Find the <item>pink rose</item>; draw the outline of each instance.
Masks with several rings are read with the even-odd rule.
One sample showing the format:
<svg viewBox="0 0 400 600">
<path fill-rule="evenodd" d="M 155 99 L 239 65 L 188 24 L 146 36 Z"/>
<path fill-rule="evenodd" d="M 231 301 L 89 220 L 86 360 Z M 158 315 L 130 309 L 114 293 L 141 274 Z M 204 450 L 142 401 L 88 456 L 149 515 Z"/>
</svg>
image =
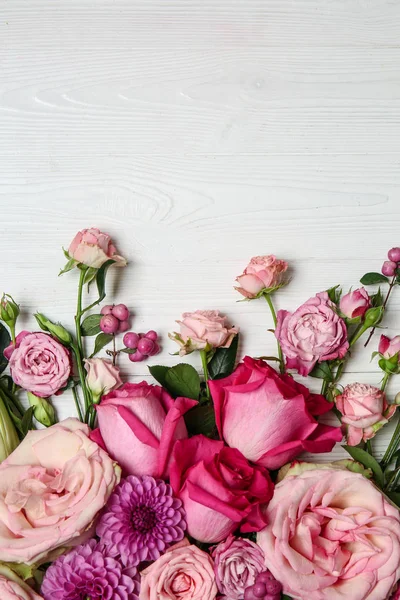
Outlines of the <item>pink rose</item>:
<svg viewBox="0 0 400 600">
<path fill-rule="evenodd" d="M 400 336 L 396 336 L 391 339 L 384 335 L 381 335 L 378 351 L 384 359 L 389 359 L 393 357 L 400 352 Z"/>
<path fill-rule="evenodd" d="M 32 564 L 44 560 L 53 549 L 82 543 L 97 514 L 105 505 L 120 477 L 120 469 L 100 447 L 89 439 L 89 428 L 75 419 L 68 419 L 47 429 L 30 431 L 14 452 L 0 466 L 0 561 Z"/>
<path fill-rule="evenodd" d="M 176 321 L 180 326 L 180 333 L 169 334 L 169 337 L 178 343 L 180 347 L 179 355 L 184 355 L 192 352 L 195 350 L 201 350 L 209 348 L 229 347 L 234 337 L 238 333 L 238 329 L 230 326 L 227 321 L 227 317 L 220 315 L 218 310 L 207 310 L 203 311 L 197 310 L 198 311 L 184 313 L 181 321 Z"/>
<path fill-rule="evenodd" d="M 334 305 L 329 299 L 327 292 L 321 292 L 302 305 L 293 313 L 282 310 L 278 311 L 275 334 L 286 357 L 286 367 L 296 369 L 302 376 L 307 376 L 313 368 L 317 362 L 342 358 L 346 353 L 349 347 L 346 325 L 334 310 Z"/>
<path fill-rule="evenodd" d="M 89 228 L 78 232 L 71 243 L 68 252 L 69 256 L 76 261 L 90 267 L 98 269 L 109 259 L 116 261 L 116 266 L 126 266 L 126 260 L 117 254 L 117 251 L 109 235 L 96 228 Z"/>
<path fill-rule="evenodd" d="M 9 568 L 3 565 L 0 565 L 0 596 L 1 600 L 43 600 L 43 598 L 34 592 L 32 588 L 23 581 Z"/>
<path fill-rule="evenodd" d="M 141 586 L 139 600 L 214 600 L 217 594 L 217 589 L 213 567 L 213 562 L 209 555 L 187 541 L 183 540 L 172 547 L 163 555 L 141 573 Z"/>
<path fill-rule="evenodd" d="M 109 360 L 98 358 L 93 358 L 91 359 L 85 359 L 85 368 L 87 372 L 86 382 L 88 387 L 92 393 L 93 397 L 93 402 L 96 403 L 100 400 L 101 396 L 107 394 L 123 385 L 120 376 L 120 370 Z"/>
<path fill-rule="evenodd" d="M 279 287 L 282 282 L 282 277 L 289 265 L 283 260 L 278 259 L 273 255 L 266 256 L 261 256 L 253 257 L 245 269 L 242 275 L 238 276 L 236 279 L 240 286 L 234 288 L 244 296 L 251 299 L 256 297 L 263 290 Z"/>
<path fill-rule="evenodd" d="M 211 554 L 214 560 L 214 567 L 216 578 L 217 587 L 225 600 L 242 600 L 246 588 L 254 584 L 258 574 L 264 571 L 264 555 L 260 547 L 250 540 L 230 535 L 224 542 L 222 542 L 212 550 Z"/>
<path fill-rule="evenodd" d="M 229 446 L 239 449 L 247 459 L 271 469 L 278 468 L 304 451 L 316 453 L 331 451 L 335 443 L 341 441 L 342 435 L 340 428 L 319 424 L 313 417 L 328 412 L 333 407 L 323 396 L 312 394 L 306 387 L 299 384 L 289 375 L 280 375 L 263 361 L 245 357 L 243 361 L 231 375 L 223 379 L 208 382 L 214 402 L 217 426 L 220 435 Z"/>
<path fill-rule="evenodd" d="M 366 384 L 354 383 L 346 386 L 341 395 L 337 396 L 335 400 L 337 408 L 342 414 L 342 423 L 346 424 L 347 428 L 347 443 L 353 447 L 363 441 L 373 438 L 378 430 L 393 416 L 396 410 L 396 405 L 388 405 L 385 393 L 376 387 Z"/>
<path fill-rule="evenodd" d="M 284 593 L 297 600 L 385 600 L 400 576 L 400 514 L 398 508 L 389 503 L 373 483 L 360 474 L 338 468 L 306 465 L 309 470 L 303 471 L 297 465 L 298 476 L 290 473 L 276 486 L 274 496 L 266 511 L 268 526 L 257 535 L 257 541 L 264 552 L 266 566 L 283 585 Z"/>
<path fill-rule="evenodd" d="M 141 476 L 146 475 L 156 477 L 162 477 L 168 466 L 173 445 L 176 440 L 187 437 L 187 431 L 184 423 L 183 416 L 189 409 L 197 405 L 196 401 L 185 398 L 179 398 L 174 401 L 168 393 L 160 386 L 150 385 L 143 381 L 137 384 L 127 383 L 120 388 L 103 397 L 100 404 L 96 406 L 100 433 L 109 454 L 119 463 L 126 474 Z"/>
<path fill-rule="evenodd" d="M 71 372 L 70 354 L 66 348 L 48 334 L 39 332 L 33 333 L 23 331 L 16 337 L 16 345 L 7 348 L 5 354 L 9 359 L 9 365 L 12 377 L 16 384 L 39 397 L 48 397 L 54 394 L 66 385 Z"/>
<path fill-rule="evenodd" d="M 238 450 L 226 447 L 223 442 L 209 439 L 201 434 L 188 439 L 176 442 L 169 473 L 171 485 L 175 494 L 183 503 L 186 514 L 188 533 L 197 540 L 212 543 L 220 541 L 239 527 L 242 532 L 258 531 L 265 525 L 260 508 L 269 501 L 273 492 L 273 485 L 267 470 L 263 468 L 249 463 Z"/>
<path fill-rule="evenodd" d="M 371 306 L 371 301 L 367 291 L 363 286 L 361 288 L 354 290 L 341 297 L 339 306 L 342 314 L 349 319 L 353 319 L 359 317 L 363 317 L 366 312 Z"/>
</svg>

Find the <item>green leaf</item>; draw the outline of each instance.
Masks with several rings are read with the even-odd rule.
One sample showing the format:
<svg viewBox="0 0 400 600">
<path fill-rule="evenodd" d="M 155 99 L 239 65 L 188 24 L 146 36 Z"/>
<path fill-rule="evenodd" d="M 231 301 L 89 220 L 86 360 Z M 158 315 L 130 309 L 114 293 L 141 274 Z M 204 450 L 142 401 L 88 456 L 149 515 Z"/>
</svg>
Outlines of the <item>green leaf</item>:
<svg viewBox="0 0 400 600">
<path fill-rule="evenodd" d="M 380 286 L 377 292 L 377 293 L 371 296 L 371 303 L 373 307 L 375 307 L 382 306 L 384 302 L 384 298 Z"/>
<path fill-rule="evenodd" d="M 384 479 L 383 472 L 379 464 L 374 457 L 364 450 L 363 449 L 351 446 L 345 445 L 343 447 L 350 455 L 354 459 L 362 464 L 366 467 L 372 470 L 376 482 L 381 489 L 384 484 Z"/>
<path fill-rule="evenodd" d="M 313 369 L 309 374 L 311 376 L 315 378 L 324 379 L 328 381 L 328 382 L 332 382 L 334 381 L 334 377 L 330 367 L 329 363 L 325 361 L 326 362 L 317 363 L 315 367 Z"/>
<path fill-rule="evenodd" d="M 71 258 L 68 261 L 64 267 L 59 273 L 58 276 L 60 276 L 72 270 L 76 265 L 77 264 L 75 260 Z"/>
<path fill-rule="evenodd" d="M 395 503 L 400 509 L 400 493 L 398 492 L 387 492 L 386 494 L 393 503 Z"/>
<path fill-rule="evenodd" d="M 101 332 L 100 325 L 100 321 L 103 315 L 99 314 L 93 314 L 86 317 L 83 321 L 81 325 L 82 331 L 82 336 L 91 336 L 96 335 Z"/>
<path fill-rule="evenodd" d="M 27 433 L 28 433 L 28 431 L 32 429 L 32 422 L 34 414 L 34 407 L 29 407 L 26 411 L 21 421 L 21 426 L 22 432 L 25 437 Z"/>
<path fill-rule="evenodd" d="M 108 334 L 102 332 L 102 333 L 98 334 L 96 338 L 93 352 L 90 357 L 91 358 L 97 354 L 102 348 L 111 342 L 113 338 L 113 334 Z"/>
<path fill-rule="evenodd" d="M 341 294 L 341 289 L 339 284 L 337 285 L 332 287 L 327 290 L 327 293 L 329 298 L 332 302 L 336 304 L 339 302 Z"/>
<path fill-rule="evenodd" d="M 104 299 L 106 295 L 105 289 L 105 285 L 106 275 L 109 267 L 117 261 L 110 259 L 103 264 L 97 272 L 96 278 L 96 282 L 99 296 L 98 303 Z"/>
<path fill-rule="evenodd" d="M 165 376 L 166 389 L 175 397 L 180 396 L 198 400 L 200 391 L 200 379 L 199 375 L 192 365 L 181 363 L 169 369 Z"/>
<path fill-rule="evenodd" d="M 98 269 L 97 268 L 89 267 L 86 272 L 85 275 L 83 284 L 89 284 L 96 277 Z"/>
<path fill-rule="evenodd" d="M 228 376 L 234 371 L 239 339 L 239 333 L 233 339 L 229 348 L 218 348 L 208 365 L 208 368 L 210 379 L 220 379 Z"/>
<path fill-rule="evenodd" d="M 120 350 L 120 352 L 129 354 L 133 354 L 136 353 L 137 349 L 125 348 L 124 348 Z"/>
<path fill-rule="evenodd" d="M 285 594 L 282 594 L 281 599 L 282 600 L 291 600 L 293 599 L 289 596 Z"/>
<path fill-rule="evenodd" d="M 364 285 L 371 285 L 381 283 L 389 283 L 389 279 L 384 275 L 380 273 L 374 272 L 369 272 L 364 275 L 360 280 L 360 282 Z"/>
<path fill-rule="evenodd" d="M 202 434 L 208 437 L 215 437 L 217 432 L 215 420 L 215 413 L 213 407 L 210 405 L 198 405 L 186 413 L 185 418 L 186 426 L 190 435 L 195 435 Z"/>
<path fill-rule="evenodd" d="M 8 364 L 8 360 L 4 356 L 3 351 L 8 347 L 11 342 L 11 338 L 9 333 L 5 326 L 0 322 L 0 373 L 2 373 L 6 368 Z"/>
<path fill-rule="evenodd" d="M 167 373 L 170 369 L 170 367 L 159 365 L 155 365 L 153 366 L 149 366 L 148 368 L 151 374 L 154 378 L 161 386 L 165 388 L 167 387 L 166 376 Z"/>
</svg>

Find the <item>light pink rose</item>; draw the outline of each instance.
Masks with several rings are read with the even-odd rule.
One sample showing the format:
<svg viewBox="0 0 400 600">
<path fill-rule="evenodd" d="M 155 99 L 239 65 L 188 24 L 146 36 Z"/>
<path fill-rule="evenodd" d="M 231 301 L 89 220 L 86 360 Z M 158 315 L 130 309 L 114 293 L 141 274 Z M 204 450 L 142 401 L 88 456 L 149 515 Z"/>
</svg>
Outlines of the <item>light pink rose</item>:
<svg viewBox="0 0 400 600">
<path fill-rule="evenodd" d="M 245 357 L 243 361 L 229 377 L 223 379 L 208 381 L 215 406 L 216 422 L 220 435 L 230 447 L 238 448 L 247 459 L 271 469 L 277 469 L 304 451 L 316 453 L 331 451 L 335 443 L 341 441 L 342 435 L 340 428 L 319 424 L 314 417 L 328 412 L 333 407 L 322 395 L 311 394 L 307 387 L 298 384 L 290 375 L 281 375 L 263 361 Z"/>
<path fill-rule="evenodd" d="M 224 446 L 223 442 L 210 439 L 202 435 L 198 435 L 189 439 L 176 442 L 169 472 L 171 485 L 175 494 L 182 501 L 186 514 L 188 534 L 199 541 L 213 543 L 223 540 L 231 533 L 240 527 L 242 532 L 258 531 L 264 527 L 265 523 L 262 516 L 262 507 L 272 498 L 273 484 L 266 468 L 250 464 L 238 450 Z"/>
<path fill-rule="evenodd" d="M 347 443 L 353 447 L 363 441 L 373 438 L 377 432 L 394 414 L 396 410 L 396 405 L 388 405 L 385 393 L 378 388 L 367 384 L 353 383 L 346 386 L 341 395 L 337 396 L 335 400 L 338 409 L 342 415 L 342 423 L 346 424 L 347 428 Z"/>
<path fill-rule="evenodd" d="M 225 348 L 229 347 L 234 337 L 238 333 L 238 329 L 229 325 L 227 321 L 227 317 L 220 315 L 219 311 L 213 310 L 198 311 L 183 313 L 182 320 L 176 321 L 180 326 L 180 333 L 169 334 L 169 337 L 178 343 L 180 347 L 179 355 L 184 355 L 196 350 L 202 350 L 208 348 L 217 348 L 221 347 Z"/>
<path fill-rule="evenodd" d="M 139 600 L 215 600 L 217 593 L 212 558 L 196 546 L 190 544 L 186 539 L 172 547 L 163 555 L 141 573 L 141 586 Z"/>
<path fill-rule="evenodd" d="M 4 565 L 0 565 L 0 596 L 1 600 L 43 600 L 43 598 L 34 592 L 34 590 L 17 576 L 12 570 Z"/>
<path fill-rule="evenodd" d="M 329 299 L 327 292 L 321 292 L 302 305 L 293 313 L 283 310 L 278 311 L 275 334 L 286 357 L 286 367 L 296 369 L 302 376 L 307 376 L 313 368 L 317 362 L 325 361 L 343 357 L 347 352 L 349 345 L 347 338 L 347 331 L 345 323 L 334 310 L 334 305 Z"/>
<path fill-rule="evenodd" d="M 363 317 L 366 312 L 371 306 L 371 301 L 367 291 L 364 287 L 352 291 L 341 297 L 339 305 L 341 313 L 346 317 L 352 319 L 359 317 Z"/>
<path fill-rule="evenodd" d="M 242 600 L 246 588 L 252 586 L 255 582 L 257 575 L 265 569 L 264 564 L 264 555 L 259 545 L 249 540 L 231 535 L 223 542 L 222 542 L 212 550 L 211 554 L 214 560 L 214 567 L 217 586 L 219 591 L 225 600 Z"/>
<path fill-rule="evenodd" d="M 306 465 L 309 470 L 297 469 L 298 476 L 289 474 L 276 486 L 274 496 L 266 511 L 268 526 L 257 535 L 257 541 L 264 552 L 266 566 L 283 585 L 283 592 L 296 600 L 385 600 L 400 576 L 400 514 L 398 508 L 389 503 L 373 483 L 360 474 L 338 468 L 318 465 Z"/>
<path fill-rule="evenodd" d="M 111 360 L 109 360 L 98 358 L 94 358 L 90 359 L 85 359 L 85 368 L 87 372 L 86 383 L 93 395 L 94 404 L 98 402 L 102 396 L 107 394 L 115 389 L 119 388 L 122 384 L 119 368 L 113 364 Z"/>
<path fill-rule="evenodd" d="M 109 235 L 96 228 L 84 229 L 76 234 L 70 245 L 68 252 L 69 256 L 78 262 L 90 267 L 99 269 L 106 261 L 111 259 L 115 261 L 116 266 L 126 266 L 126 260 L 118 254 L 116 249 Z"/>
<path fill-rule="evenodd" d="M 45 559 L 52 550 L 81 543 L 99 511 L 103 508 L 120 478 L 120 469 L 100 447 L 89 439 L 89 428 L 75 419 L 68 419 L 45 430 L 30 431 L 14 452 L 0 466 L 0 561 L 32 564 Z"/>
<path fill-rule="evenodd" d="M 108 452 L 120 465 L 126 474 L 139 476 L 146 475 L 156 477 L 162 477 L 168 466 L 174 442 L 178 439 L 187 438 L 187 432 L 182 416 L 190 409 L 197 405 L 196 401 L 185 398 L 179 398 L 174 401 L 164 389 L 156 385 L 150 385 L 144 381 L 138 384 L 126 383 L 120 388 L 103 397 L 100 403 L 96 407 L 100 433 Z"/>
<path fill-rule="evenodd" d="M 387 359 L 391 358 L 400 352 L 400 336 L 396 336 L 391 339 L 385 335 L 381 335 L 378 351 L 382 356 L 383 358 Z"/>
<path fill-rule="evenodd" d="M 70 354 L 66 348 L 48 334 L 39 332 L 33 333 L 23 331 L 16 337 L 16 345 L 6 349 L 5 353 L 9 357 L 9 365 L 12 377 L 15 383 L 24 389 L 40 397 L 48 397 L 54 394 L 66 385 L 71 372 Z"/>
<path fill-rule="evenodd" d="M 245 269 L 242 275 L 238 276 L 236 280 L 240 286 L 234 288 L 244 296 L 251 299 L 256 297 L 262 290 L 279 287 L 282 282 L 282 277 L 288 267 L 288 263 L 283 260 L 278 259 L 273 255 L 261 256 L 253 257 Z"/>
</svg>

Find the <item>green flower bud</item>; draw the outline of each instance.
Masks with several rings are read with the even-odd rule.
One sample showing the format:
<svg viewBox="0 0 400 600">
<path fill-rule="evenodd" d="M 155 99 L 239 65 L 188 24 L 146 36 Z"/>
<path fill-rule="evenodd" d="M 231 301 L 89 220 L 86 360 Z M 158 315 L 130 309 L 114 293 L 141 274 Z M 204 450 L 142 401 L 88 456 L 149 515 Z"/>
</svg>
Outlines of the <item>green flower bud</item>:
<svg viewBox="0 0 400 600">
<path fill-rule="evenodd" d="M 382 306 L 378 306 L 378 307 L 371 308 L 365 313 L 364 324 L 364 331 L 368 328 L 373 327 L 379 324 L 382 318 L 384 310 Z"/>
<path fill-rule="evenodd" d="M 19 306 L 9 294 L 3 294 L 0 304 L 0 319 L 10 327 L 14 327 L 20 312 Z"/>
<path fill-rule="evenodd" d="M 19 439 L 12 420 L 2 398 L 0 396 L 0 462 L 6 459 L 16 448 L 19 444 Z"/>
<path fill-rule="evenodd" d="M 49 320 L 42 313 L 37 313 L 34 315 L 41 329 L 53 335 L 56 339 L 62 343 L 67 345 L 71 345 L 73 341 L 71 334 L 60 324 L 56 324 Z"/>
<path fill-rule="evenodd" d="M 50 403 L 46 399 L 38 397 L 33 394 L 29 392 L 27 394 L 30 406 L 34 408 L 34 416 L 37 421 L 47 427 L 51 426 L 56 422 L 54 409 Z"/>
</svg>

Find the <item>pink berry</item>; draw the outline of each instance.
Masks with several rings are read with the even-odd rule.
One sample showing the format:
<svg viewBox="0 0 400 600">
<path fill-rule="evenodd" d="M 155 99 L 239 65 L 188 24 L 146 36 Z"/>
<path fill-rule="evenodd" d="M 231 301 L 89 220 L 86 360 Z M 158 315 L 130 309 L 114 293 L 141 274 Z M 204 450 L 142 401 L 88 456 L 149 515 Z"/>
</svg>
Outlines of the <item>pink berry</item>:
<svg viewBox="0 0 400 600">
<path fill-rule="evenodd" d="M 272 580 L 274 580 L 274 578 L 271 572 L 269 571 L 264 571 L 258 575 L 256 579 L 257 582 L 261 582 L 266 583 Z"/>
<path fill-rule="evenodd" d="M 113 316 L 114 316 L 121 321 L 125 321 L 128 320 L 130 314 L 128 308 L 123 304 L 118 304 L 113 307 L 112 312 Z"/>
<path fill-rule="evenodd" d="M 111 314 L 113 309 L 114 305 L 106 305 L 102 307 L 101 311 L 100 311 L 102 315 L 107 315 Z"/>
<path fill-rule="evenodd" d="M 255 583 L 253 587 L 253 593 L 256 598 L 264 598 L 264 597 L 267 593 L 267 589 L 265 584 L 263 583 Z"/>
<path fill-rule="evenodd" d="M 147 355 L 147 356 L 153 351 L 154 347 L 154 342 L 151 340 L 145 337 L 144 337 L 139 340 L 138 345 L 138 349 L 143 355 Z"/>
<path fill-rule="evenodd" d="M 130 326 L 129 320 L 123 320 L 125 321 L 120 321 L 119 324 L 118 333 L 122 333 L 128 330 Z"/>
<path fill-rule="evenodd" d="M 155 342 L 156 340 L 157 342 L 158 335 L 156 331 L 152 330 L 149 330 L 145 335 L 145 337 Z"/>
<path fill-rule="evenodd" d="M 253 591 L 254 587 L 255 586 L 251 586 L 247 588 L 246 587 L 244 594 L 244 600 L 257 600 L 259 599 L 255 596 Z"/>
<path fill-rule="evenodd" d="M 123 342 L 126 347 L 130 349 L 136 349 L 138 345 L 139 339 L 140 339 L 137 333 L 131 332 L 129 332 L 125 334 L 123 338 Z"/>
<path fill-rule="evenodd" d="M 267 593 L 273 596 L 274 595 L 278 595 L 282 591 L 282 587 L 281 583 L 276 580 L 272 580 L 265 584 L 267 589 Z"/>
<path fill-rule="evenodd" d="M 154 347 L 152 351 L 147 355 L 149 356 L 153 356 L 159 353 L 160 352 L 160 348 L 158 344 L 154 342 Z"/>
<path fill-rule="evenodd" d="M 400 249 L 399 247 L 395 247 L 391 249 L 390 249 L 388 253 L 388 256 L 389 260 L 397 263 L 400 262 Z"/>
<path fill-rule="evenodd" d="M 128 355 L 131 362 L 139 362 L 143 360 L 144 360 L 145 356 L 138 351 L 134 352 L 136 353 L 130 354 Z"/>
<path fill-rule="evenodd" d="M 382 273 L 386 276 L 392 276 L 394 275 L 397 268 L 397 264 L 395 262 L 391 261 L 385 261 L 383 264 L 382 269 Z"/>
<path fill-rule="evenodd" d="M 118 319 L 116 319 L 113 315 L 109 314 L 103 316 L 100 321 L 100 329 L 105 333 L 109 334 L 113 334 L 117 332 L 118 331 L 119 323 Z"/>
</svg>

